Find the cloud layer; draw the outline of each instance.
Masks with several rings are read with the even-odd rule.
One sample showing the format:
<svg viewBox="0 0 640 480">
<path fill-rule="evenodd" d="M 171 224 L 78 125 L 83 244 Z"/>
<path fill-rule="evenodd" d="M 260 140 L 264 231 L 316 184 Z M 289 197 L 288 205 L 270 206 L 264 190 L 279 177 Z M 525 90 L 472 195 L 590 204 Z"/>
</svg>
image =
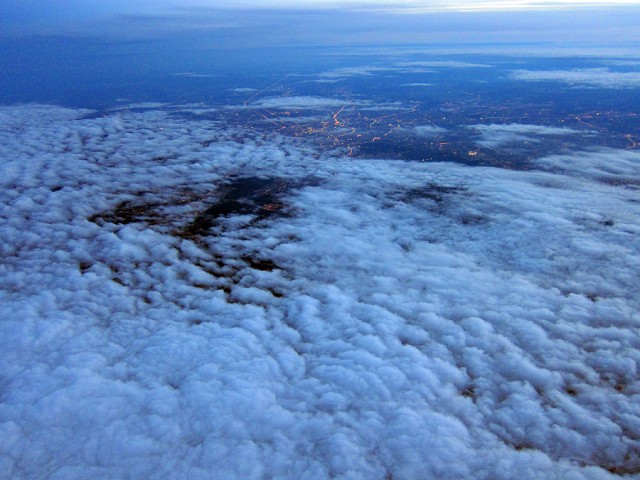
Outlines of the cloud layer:
<svg viewBox="0 0 640 480">
<path fill-rule="evenodd" d="M 537 159 L 534 163 L 542 168 L 554 171 L 560 171 L 588 177 L 594 180 L 635 185 L 640 184 L 640 154 L 636 151 L 622 151 L 606 149 L 584 153 L 554 155 Z"/>
<path fill-rule="evenodd" d="M 374 75 L 392 75 L 412 73 L 426 74 L 435 72 L 439 70 L 475 68 L 488 68 L 492 65 L 459 61 L 445 60 L 434 60 L 430 61 L 411 61 L 395 62 L 391 64 L 382 66 L 376 65 L 370 65 L 354 67 L 343 67 L 330 70 L 314 75 L 316 78 L 315 82 L 322 83 L 334 83 L 355 77 L 368 77 Z M 428 83 L 412 83 L 407 86 L 428 86 Z"/>
<path fill-rule="evenodd" d="M 478 146 L 495 149 L 519 142 L 539 142 L 541 137 L 548 136 L 553 136 L 572 135 L 581 133 L 580 131 L 564 127 L 553 127 L 530 124 L 524 124 L 515 123 L 511 124 L 479 124 L 467 126 L 479 134 L 479 138 L 475 142 Z"/>
<path fill-rule="evenodd" d="M 412 128 L 413 133 L 419 136 L 424 137 L 434 137 L 446 132 L 447 132 L 447 129 L 434 125 L 423 125 L 421 126 L 416 126 Z"/>
<path fill-rule="evenodd" d="M 635 88 L 640 86 L 640 72 L 618 72 L 612 71 L 606 68 L 590 68 L 586 69 L 558 70 L 517 70 L 511 73 L 511 78 L 529 81 L 550 81 L 566 83 L 570 85 L 579 86 L 586 86 L 608 88 Z"/>
<path fill-rule="evenodd" d="M 269 97 L 257 99 L 249 102 L 243 107 L 257 109 L 297 110 L 321 110 L 344 107 L 350 105 L 367 105 L 370 103 L 345 100 L 341 99 L 312 96 L 292 96 L 288 97 Z"/>
<path fill-rule="evenodd" d="M 552 171 L 511 171 L 438 163 L 355 161 L 324 153 L 305 141 L 274 135 L 269 138 L 207 120 L 195 121 L 159 110 L 125 111 L 102 116 L 57 107 L 27 106 L 0 108 L 1 207 L 0 332 L 5 346 L 0 353 L 0 477 L 78 479 L 89 478 L 345 478 L 603 479 L 640 471 L 637 373 L 640 342 L 637 272 L 640 268 L 640 208 L 634 186 L 594 181 L 593 169 L 606 164 L 611 177 L 636 173 L 637 155 L 613 150 L 575 154 L 590 169 L 574 168 L 567 158 L 542 159 L 541 167 L 560 166 Z"/>
</svg>

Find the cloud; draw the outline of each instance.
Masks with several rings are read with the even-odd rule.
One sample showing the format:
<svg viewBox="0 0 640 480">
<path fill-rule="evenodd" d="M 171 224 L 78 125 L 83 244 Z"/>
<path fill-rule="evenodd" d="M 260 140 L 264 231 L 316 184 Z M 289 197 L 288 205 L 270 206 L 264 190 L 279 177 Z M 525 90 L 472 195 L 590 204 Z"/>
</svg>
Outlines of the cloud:
<svg viewBox="0 0 640 480">
<path fill-rule="evenodd" d="M 336 83 L 350 78 L 392 73 L 398 74 L 417 73 L 433 73 L 435 68 L 482 68 L 491 67 L 491 65 L 449 60 L 443 61 L 434 61 L 414 61 L 396 62 L 390 65 L 382 66 L 364 66 L 344 67 L 330 70 L 314 75 L 317 83 Z M 415 83 L 409 85 L 420 86 L 426 86 L 432 84 L 422 83 Z"/>
<path fill-rule="evenodd" d="M 359 66 L 355 67 L 346 67 L 334 69 L 316 74 L 317 79 L 313 81 L 320 83 L 335 83 L 352 77 L 367 76 L 371 76 L 376 74 L 394 71 L 394 68 L 390 67 L 368 66 Z"/>
<path fill-rule="evenodd" d="M 410 108 L 405 106 L 400 102 L 381 102 L 368 106 L 364 104 L 358 109 L 361 111 L 391 111 L 410 110 Z"/>
<path fill-rule="evenodd" d="M 172 111 L 177 113 L 197 115 L 207 115 L 215 113 L 219 111 L 219 108 L 214 108 L 204 104 L 187 104 L 183 105 L 175 105 L 172 109 L 168 109 L 168 111 Z"/>
<path fill-rule="evenodd" d="M 170 75 L 172 76 L 188 78 L 210 78 L 223 77 L 223 75 L 213 74 L 204 73 L 190 72 L 182 72 L 178 73 L 174 73 Z"/>
<path fill-rule="evenodd" d="M 0 314 L 2 401 L 0 408 L 0 476 L 7 478 L 252 478 L 608 478 L 638 470 L 637 346 L 639 342 L 637 272 L 640 268 L 640 209 L 635 188 L 595 181 L 572 162 L 546 159 L 539 166 L 560 165 L 558 171 L 514 171 L 443 163 L 354 160 L 321 151 L 312 141 L 259 132 L 150 109 L 102 115 L 50 106 L 0 107 L 0 236 Z M 633 174 L 634 153 L 614 150 L 592 156 L 590 163 Z"/>
<path fill-rule="evenodd" d="M 432 125 L 426 125 L 422 126 L 416 126 L 411 129 L 417 135 L 423 137 L 430 137 L 437 136 L 442 133 L 447 132 L 447 129 L 438 126 Z"/>
<path fill-rule="evenodd" d="M 597 58 L 611 65 L 622 65 L 617 62 L 632 62 L 626 65 L 635 64 L 635 60 L 640 56 L 636 48 L 623 46 L 591 45 L 579 47 L 572 45 L 546 45 L 542 46 L 535 44 L 517 45 L 502 44 L 498 45 L 467 45 L 408 47 L 404 46 L 386 46 L 382 47 L 362 46 L 356 46 L 342 49 L 326 54 L 336 57 L 357 57 L 377 55 L 395 59 L 399 57 L 408 57 L 417 55 L 430 56 L 475 55 L 483 55 L 515 57 L 564 58 L 572 57 L 581 58 Z"/>
<path fill-rule="evenodd" d="M 619 0 L 611 2 L 600 0 L 582 0 L 577 2 L 572 0 L 561 0 L 550 6 L 547 2 L 528 0 L 515 3 L 511 1 L 502 0 L 489 3 L 478 0 L 455 1 L 447 0 L 432 1 L 428 6 L 423 5 L 417 6 L 414 0 L 397 0 L 384 3 L 373 0 L 361 0 L 351 1 L 337 0 L 331 1 L 309 0 L 299 0 L 295 2 L 284 0 L 273 0 L 262 2 L 255 0 L 246 0 L 244 1 L 221 1 L 217 4 L 223 8 L 283 8 L 316 9 L 320 8 L 331 9 L 342 9 L 349 8 L 354 9 L 379 11 L 385 13 L 393 12 L 414 13 L 457 11 L 461 12 L 478 11 L 527 10 L 539 10 L 577 8 L 600 6 L 624 5 L 635 4 L 632 0 Z M 189 4 L 199 6 L 208 6 L 209 2 L 205 0 L 193 1 Z"/>
<path fill-rule="evenodd" d="M 640 153 L 636 151 L 611 149 L 604 149 L 599 151 L 576 152 L 571 154 L 555 155 L 545 157 L 535 160 L 536 166 L 552 171 L 560 171 L 569 173 L 573 175 L 587 177 L 594 180 L 623 184 L 638 185 L 640 181 Z"/>
<path fill-rule="evenodd" d="M 169 105 L 168 103 L 160 102 L 138 102 L 134 103 L 128 103 L 123 105 L 119 105 L 116 107 L 112 107 L 109 111 L 132 110 L 156 110 L 164 107 L 168 107 Z"/>
<path fill-rule="evenodd" d="M 369 105 L 369 102 L 338 99 L 334 98 L 310 96 L 293 96 L 289 97 L 271 97 L 261 98 L 251 102 L 240 108 L 261 109 L 292 110 L 321 110 L 339 108 L 344 106 L 363 105 Z"/>
<path fill-rule="evenodd" d="M 615 72 L 605 68 L 592 68 L 588 69 L 556 70 L 541 70 L 537 71 L 529 70 L 519 70 L 513 71 L 509 76 L 514 79 L 529 81 L 550 81 L 566 83 L 573 86 L 584 87 L 619 88 L 635 88 L 640 86 L 640 72 Z"/>
<path fill-rule="evenodd" d="M 259 98 L 255 100 L 249 100 L 243 105 L 227 106 L 226 109 L 258 109 L 288 111 L 302 111 L 306 110 L 319 111 L 329 111 L 333 112 L 340 109 L 357 107 L 361 111 L 370 111 L 374 112 L 383 111 L 394 111 L 405 110 L 408 108 L 397 102 L 385 102 L 375 103 L 369 100 L 349 99 L 343 99 L 327 97 L 309 96 L 288 96 L 274 97 Z M 292 117 L 292 122 L 297 122 L 296 117 Z M 277 117 L 279 119 L 288 117 Z"/>
<path fill-rule="evenodd" d="M 616 66 L 622 66 L 627 67 L 636 66 L 640 66 L 640 60 L 630 60 L 618 59 L 614 59 L 608 58 L 610 59 L 602 60 L 602 63 L 605 63 L 609 65 Z"/>
<path fill-rule="evenodd" d="M 231 89 L 232 92 L 237 93 L 253 93 L 258 91 L 257 89 L 248 87 L 238 87 L 240 88 L 235 88 Z"/>
<path fill-rule="evenodd" d="M 479 146 L 494 149 L 502 147 L 509 144 L 521 142 L 536 142 L 540 141 L 540 136 L 548 136 L 571 135 L 581 133 L 580 131 L 564 127 L 552 127 L 529 124 L 519 124 L 483 124 L 471 125 L 466 128 L 472 129 L 479 134 L 479 138 L 474 142 Z"/>
<path fill-rule="evenodd" d="M 121 112 L 135 110 L 152 110 L 177 113 L 186 113 L 196 115 L 204 115 L 213 113 L 218 111 L 218 109 L 210 106 L 209 104 L 203 103 L 173 104 L 161 102 L 138 102 L 134 103 L 124 103 L 117 106 L 107 109 L 107 112 Z"/>
<path fill-rule="evenodd" d="M 492 67 L 492 65 L 459 61 L 452 61 L 449 60 L 445 61 L 422 61 L 400 62 L 397 65 L 400 67 L 416 67 L 439 68 L 487 68 Z"/>
<path fill-rule="evenodd" d="M 409 87 L 430 87 L 434 85 L 435 84 L 430 83 L 426 83 L 417 82 L 413 83 L 402 84 L 402 86 Z"/>
</svg>

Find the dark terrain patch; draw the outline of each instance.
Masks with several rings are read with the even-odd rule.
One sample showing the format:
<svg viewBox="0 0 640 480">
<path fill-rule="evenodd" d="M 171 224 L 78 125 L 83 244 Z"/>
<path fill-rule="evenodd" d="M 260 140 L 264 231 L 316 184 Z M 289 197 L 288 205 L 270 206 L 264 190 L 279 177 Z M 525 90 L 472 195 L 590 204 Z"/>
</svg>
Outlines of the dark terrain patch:
<svg viewBox="0 0 640 480">
<path fill-rule="evenodd" d="M 446 186 L 433 183 L 430 183 L 425 186 L 408 190 L 405 194 L 403 200 L 406 201 L 412 201 L 418 199 L 426 199 L 438 203 L 442 203 L 448 196 L 466 191 L 466 188 L 458 186 Z"/>
<path fill-rule="evenodd" d="M 257 221 L 270 217 L 282 215 L 285 211 L 285 205 L 281 199 L 295 186 L 290 180 L 275 178 L 245 177 L 236 179 L 218 188 L 216 192 L 217 200 L 202 212 L 195 216 L 192 221 L 182 228 L 176 231 L 176 235 L 185 238 L 205 235 L 214 224 L 219 217 L 234 215 L 255 215 Z"/>
<path fill-rule="evenodd" d="M 191 283 L 194 288 L 223 291 L 229 303 L 243 303 L 234 296 L 234 288 L 257 271 L 273 275 L 275 280 L 281 275 L 282 268 L 269 257 L 268 251 L 258 249 L 238 251 L 228 247 L 218 252 L 214 236 L 224 234 L 225 229 L 231 228 L 220 219 L 237 215 L 249 215 L 249 221 L 236 228 L 242 229 L 267 219 L 290 214 L 286 201 L 291 191 L 304 185 L 315 184 L 315 180 L 295 181 L 274 177 L 228 177 L 217 186 L 199 185 L 188 188 L 181 186 L 165 191 L 136 193 L 132 199 L 121 202 L 112 210 L 93 215 L 88 219 L 99 225 L 123 225 L 139 223 L 169 235 L 193 241 L 203 249 L 203 257 L 194 259 L 190 262 L 204 273 L 204 280 Z M 113 282 L 135 289 L 138 283 L 137 277 L 129 272 L 120 272 L 118 267 L 110 266 Z M 277 286 L 278 281 L 274 280 L 274 284 L 255 286 L 270 293 L 275 298 L 281 298 L 285 295 Z M 85 273 L 92 267 L 89 263 L 79 263 L 80 273 Z M 188 272 L 181 272 L 183 280 L 188 277 Z M 195 326 L 205 320 L 192 321 Z M 184 260 L 185 256 L 179 252 L 179 257 Z"/>
<path fill-rule="evenodd" d="M 150 224 L 154 224 L 158 223 L 158 216 L 156 210 L 161 204 L 146 204 L 138 205 L 134 204 L 130 201 L 123 201 L 117 205 L 113 211 L 93 215 L 89 217 L 89 221 L 100 224 L 105 223 L 110 223 L 123 225 L 140 222 L 144 222 Z"/>
<path fill-rule="evenodd" d="M 224 182 L 209 189 L 205 187 L 199 192 L 192 188 L 175 188 L 167 192 L 157 192 L 153 194 L 143 191 L 135 195 L 141 199 L 121 201 L 113 210 L 95 214 L 89 217 L 89 221 L 102 225 L 108 223 L 119 225 L 142 223 L 152 226 L 169 227 L 170 233 L 178 237 L 190 239 L 206 235 L 220 217 L 236 215 L 254 215 L 256 221 L 283 215 L 289 212 L 284 198 L 295 188 L 313 183 L 309 180 L 300 182 L 274 177 L 237 177 L 228 179 Z"/>
</svg>

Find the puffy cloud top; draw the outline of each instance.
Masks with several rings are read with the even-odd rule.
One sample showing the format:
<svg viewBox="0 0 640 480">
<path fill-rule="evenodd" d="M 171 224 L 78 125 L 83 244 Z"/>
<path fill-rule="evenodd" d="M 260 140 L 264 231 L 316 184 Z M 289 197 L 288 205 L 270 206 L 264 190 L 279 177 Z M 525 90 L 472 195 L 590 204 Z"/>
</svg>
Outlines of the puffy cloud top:
<svg viewBox="0 0 640 480">
<path fill-rule="evenodd" d="M 0 256 L 0 316 L 2 401 L 0 405 L 0 478 L 103 478 L 367 478 L 541 478 L 604 479 L 638 471 L 640 434 L 638 393 L 639 331 L 640 210 L 635 185 L 599 181 L 600 170 L 613 179 L 635 174 L 638 154 L 611 149 L 539 160 L 545 171 L 512 171 L 447 164 L 350 160 L 318 151 L 312 143 L 276 135 L 266 139 L 252 131 L 149 108 L 98 116 L 50 106 L 1 107 L 0 112 Z"/>
</svg>

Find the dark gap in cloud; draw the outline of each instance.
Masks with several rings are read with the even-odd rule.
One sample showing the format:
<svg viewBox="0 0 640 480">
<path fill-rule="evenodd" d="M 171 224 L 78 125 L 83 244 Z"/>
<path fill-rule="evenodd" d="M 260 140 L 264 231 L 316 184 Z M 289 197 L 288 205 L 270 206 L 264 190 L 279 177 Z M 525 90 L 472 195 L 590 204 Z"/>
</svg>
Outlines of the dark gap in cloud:
<svg viewBox="0 0 640 480">
<path fill-rule="evenodd" d="M 201 256 L 192 261 L 194 267 L 200 270 L 207 280 L 201 283 L 194 283 L 194 287 L 207 290 L 219 290 L 223 292 L 228 303 L 245 303 L 234 290 L 252 270 L 268 274 L 282 270 L 281 266 L 270 257 L 268 249 L 256 248 L 237 252 L 233 249 L 216 249 L 216 237 L 234 229 L 238 232 L 269 219 L 291 215 L 291 209 L 287 207 L 286 199 L 294 190 L 303 186 L 318 184 L 315 178 L 302 178 L 294 181 L 278 177 L 247 176 L 243 177 L 229 176 L 227 181 L 206 191 L 207 186 L 199 185 L 188 187 L 180 187 L 157 193 L 143 191 L 133 194 L 136 198 L 122 201 L 112 210 L 92 215 L 88 220 L 104 227 L 108 224 L 123 226 L 131 224 L 143 224 L 170 236 L 191 241 L 201 249 Z M 131 276 L 123 276 L 117 267 L 107 265 L 111 272 L 112 281 L 127 288 L 135 287 L 136 279 Z M 232 227 L 222 220 L 236 216 L 253 217 L 248 221 Z M 285 293 L 274 287 L 264 286 L 264 290 L 275 298 L 282 298 Z M 82 275 L 91 271 L 96 265 L 86 262 L 81 262 L 78 267 Z"/>
<path fill-rule="evenodd" d="M 274 177 L 232 177 L 230 180 L 205 192 L 201 191 L 205 186 L 193 187 L 183 187 L 167 192 L 153 193 L 142 191 L 135 194 L 140 200 L 125 200 L 116 205 L 113 210 L 94 214 L 89 217 L 89 221 L 102 225 L 109 223 L 117 225 L 126 225 L 134 223 L 142 223 L 150 226 L 171 227 L 171 234 L 188 240 L 208 235 L 220 218 L 238 215 L 254 215 L 254 222 L 291 214 L 284 199 L 294 190 L 302 186 L 317 183 L 312 178 L 295 181 Z"/>
<path fill-rule="evenodd" d="M 229 303 L 237 303 L 248 304 L 252 302 L 240 300 L 234 291 L 235 287 L 241 286 L 244 279 L 257 271 L 263 274 L 276 274 L 284 268 L 268 256 L 268 252 L 262 251 L 251 251 L 239 256 L 225 255 L 218 252 L 208 252 L 204 257 L 192 260 L 192 265 L 214 280 L 214 284 L 206 283 L 193 283 L 194 287 L 204 290 L 218 290 L 224 293 L 225 301 Z M 282 288 L 278 288 L 274 285 L 261 285 L 259 289 L 267 292 L 276 299 L 283 298 L 285 294 Z M 204 322 L 204 321 L 192 322 L 193 326 Z"/>
<path fill-rule="evenodd" d="M 430 183 L 422 187 L 410 189 L 406 192 L 404 197 L 405 201 L 412 201 L 416 199 L 427 199 L 439 204 L 444 202 L 448 196 L 461 193 L 467 190 L 465 187 L 459 186 L 447 186 L 434 183 Z"/>
<path fill-rule="evenodd" d="M 94 214 L 87 219 L 92 222 L 101 225 L 108 223 L 119 225 L 126 225 L 136 223 L 142 223 L 155 226 L 168 226 L 180 220 L 181 216 L 176 216 L 174 211 L 168 212 L 163 211 L 170 207 L 182 206 L 191 207 L 204 199 L 203 194 L 198 192 L 192 187 L 182 187 L 166 192 L 154 193 L 146 191 L 135 192 L 136 200 L 127 199 L 117 204 L 113 210 Z M 153 160 L 164 160 L 161 156 Z"/>
<path fill-rule="evenodd" d="M 124 225 L 132 223 L 143 222 L 151 225 L 159 223 L 155 209 L 159 204 L 151 204 L 137 205 L 128 200 L 118 204 L 113 211 L 93 215 L 89 217 L 89 221 L 100 224 L 104 222 L 120 225 Z"/>
<path fill-rule="evenodd" d="M 288 212 L 283 199 L 297 184 L 289 180 L 277 178 L 241 177 L 233 180 L 217 189 L 217 201 L 195 217 L 190 223 L 183 228 L 175 232 L 178 236 L 189 239 L 198 236 L 206 235 L 220 217 L 236 215 L 254 215 L 256 221 L 283 215 Z"/>
</svg>

